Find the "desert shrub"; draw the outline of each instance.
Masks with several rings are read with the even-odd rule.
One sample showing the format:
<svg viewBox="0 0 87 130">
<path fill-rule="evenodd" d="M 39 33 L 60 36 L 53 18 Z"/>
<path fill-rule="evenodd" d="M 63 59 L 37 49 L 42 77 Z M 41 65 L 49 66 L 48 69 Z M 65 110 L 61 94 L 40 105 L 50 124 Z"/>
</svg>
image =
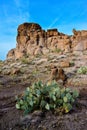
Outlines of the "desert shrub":
<svg viewBox="0 0 87 130">
<path fill-rule="evenodd" d="M 54 52 L 59 53 L 61 52 L 61 49 L 57 48 L 54 50 Z"/>
<path fill-rule="evenodd" d="M 71 92 L 70 88 L 62 88 L 54 81 L 53 81 L 50 83 L 44 84 L 40 81 L 36 83 L 35 83 L 31 86 L 26 88 L 26 90 L 23 96 L 20 98 L 17 97 L 16 108 L 19 109 L 24 110 L 25 115 L 26 114 L 34 111 L 35 110 L 39 109 L 44 110 L 56 110 L 56 109 L 63 113 L 67 113 L 72 109 L 73 105 L 73 104 L 78 96 L 79 95 L 77 91 L 76 90 L 72 91 Z"/>
<path fill-rule="evenodd" d="M 0 65 L 4 64 L 3 63 L 2 59 L 1 61 L 0 59 Z"/>
<path fill-rule="evenodd" d="M 24 64 L 29 64 L 29 59 L 28 59 L 24 57 L 21 59 L 21 62 Z"/>
<path fill-rule="evenodd" d="M 82 66 L 84 67 L 80 67 L 77 71 L 77 73 L 82 74 L 87 74 L 87 66 Z"/>
<path fill-rule="evenodd" d="M 72 67 L 75 65 L 74 61 L 71 61 L 70 64 L 71 68 Z"/>
</svg>

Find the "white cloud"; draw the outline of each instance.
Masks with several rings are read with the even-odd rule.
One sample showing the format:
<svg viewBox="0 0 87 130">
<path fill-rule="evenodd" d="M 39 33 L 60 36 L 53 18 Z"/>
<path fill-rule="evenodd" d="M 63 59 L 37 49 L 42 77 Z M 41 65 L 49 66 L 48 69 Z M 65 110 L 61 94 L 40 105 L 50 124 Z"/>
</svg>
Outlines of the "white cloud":
<svg viewBox="0 0 87 130">
<path fill-rule="evenodd" d="M 54 24 L 55 26 L 56 22 L 60 19 L 56 18 L 55 18 L 49 26 L 48 28 L 52 28 Z"/>
<path fill-rule="evenodd" d="M 20 0 L 14 0 L 14 3 L 12 5 L 14 6 L 12 6 L 8 4 L 3 4 L 2 7 L 2 12 L 4 15 L 3 16 L 3 20 L 4 21 L 0 20 L 0 29 L 2 30 L 2 34 L 1 35 L 3 34 L 4 35 L 8 34 L 8 32 L 17 35 L 15 34 L 17 29 L 18 25 L 24 22 L 26 22 L 30 21 L 29 5 L 29 0 L 24 0 L 26 1 Z M 3 25 L 5 26 L 2 26 Z"/>
<path fill-rule="evenodd" d="M 29 4 L 29 0 L 24 0 L 26 1 L 22 0 L 14 0 L 14 3 L 11 5 L 5 5 L 7 4 L 2 5 L 2 11 L 4 15 L 4 17 L 3 15 L 4 21 L 3 22 L 7 24 L 19 24 L 25 21 L 29 21 L 30 19 Z M 0 22 L 1 23 L 2 23 L 1 19 Z"/>
</svg>

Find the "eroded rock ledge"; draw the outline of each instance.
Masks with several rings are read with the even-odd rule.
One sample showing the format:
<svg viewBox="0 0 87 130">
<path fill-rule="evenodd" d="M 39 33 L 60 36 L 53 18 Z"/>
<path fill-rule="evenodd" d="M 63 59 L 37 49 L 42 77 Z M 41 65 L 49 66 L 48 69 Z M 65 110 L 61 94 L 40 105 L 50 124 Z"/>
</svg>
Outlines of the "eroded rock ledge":
<svg viewBox="0 0 87 130">
<path fill-rule="evenodd" d="M 70 36 L 59 32 L 58 31 L 57 29 L 50 29 L 46 31 L 42 29 L 40 25 L 35 23 L 24 23 L 20 25 L 19 26 L 17 30 L 17 35 L 16 39 L 17 43 L 16 48 L 9 51 L 7 55 L 7 59 L 13 58 L 14 59 L 18 59 L 22 57 L 23 56 L 34 55 L 41 54 L 45 54 L 50 52 L 48 51 L 61 51 L 63 53 L 69 52 L 82 51 L 87 49 L 87 30 L 77 31 L 74 28 L 73 31 L 73 35 Z"/>
</svg>

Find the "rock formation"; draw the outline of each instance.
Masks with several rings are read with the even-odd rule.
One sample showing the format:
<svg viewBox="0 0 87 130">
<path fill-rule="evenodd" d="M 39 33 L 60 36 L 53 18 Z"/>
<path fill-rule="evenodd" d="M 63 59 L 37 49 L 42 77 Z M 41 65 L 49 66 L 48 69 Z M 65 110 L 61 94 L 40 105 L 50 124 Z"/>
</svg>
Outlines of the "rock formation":
<svg viewBox="0 0 87 130">
<path fill-rule="evenodd" d="M 64 86 L 67 80 L 67 76 L 65 74 L 64 70 L 61 68 L 58 69 L 56 66 L 53 66 L 51 69 L 51 80 L 57 80 L 55 81 L 62 80 L 63 82 L 63 84 Z"/>
<path fill-rule="evenodd" d="M 73 29 L 73 34 L 75 34 L 71 36 L 58 32 L 58 30 L 56 29 L 50 29 L 46 31 L 42 29 L 40 25 L 35 23 L 24 23 L 20 25 L 19 26 L 17 30 L 18 34 L 17 35 L 17 39 L 16 37 L 17 43 L 16 48 L 9 51 L 7 55 L 7 59 L 8 59 L 12 58 L 17 59 L 23 56 L 30 55 L 45 54 L 49 52 L 50 51 L 54 51 L 58 49 L 59 50 L 64 53 L 67 52 L 82 51 L 87 49 L 87 32 L 86 30 L 80 31 L 75 31 L 77 30 Z"/>
</svg>

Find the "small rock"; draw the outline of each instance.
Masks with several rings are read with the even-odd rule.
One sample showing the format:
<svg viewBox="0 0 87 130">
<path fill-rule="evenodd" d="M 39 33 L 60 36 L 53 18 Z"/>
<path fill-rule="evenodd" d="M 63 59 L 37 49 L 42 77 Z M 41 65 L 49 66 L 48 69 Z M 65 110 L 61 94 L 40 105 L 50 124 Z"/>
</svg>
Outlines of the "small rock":
<svg viewBox="0 0 87 130">
<path fill-rule="evenodd" d="M 16 68 L 14 68 L 11 72 L 11 74 L 19 74 L 20 73 L 20 69 Z"/>
<path fill-rule="evenodd" d="M 70 67 L 70 62 L 68 61 L 64 61 L 60 63 L 60 67 L 65 68 Z"/>
</svg>

